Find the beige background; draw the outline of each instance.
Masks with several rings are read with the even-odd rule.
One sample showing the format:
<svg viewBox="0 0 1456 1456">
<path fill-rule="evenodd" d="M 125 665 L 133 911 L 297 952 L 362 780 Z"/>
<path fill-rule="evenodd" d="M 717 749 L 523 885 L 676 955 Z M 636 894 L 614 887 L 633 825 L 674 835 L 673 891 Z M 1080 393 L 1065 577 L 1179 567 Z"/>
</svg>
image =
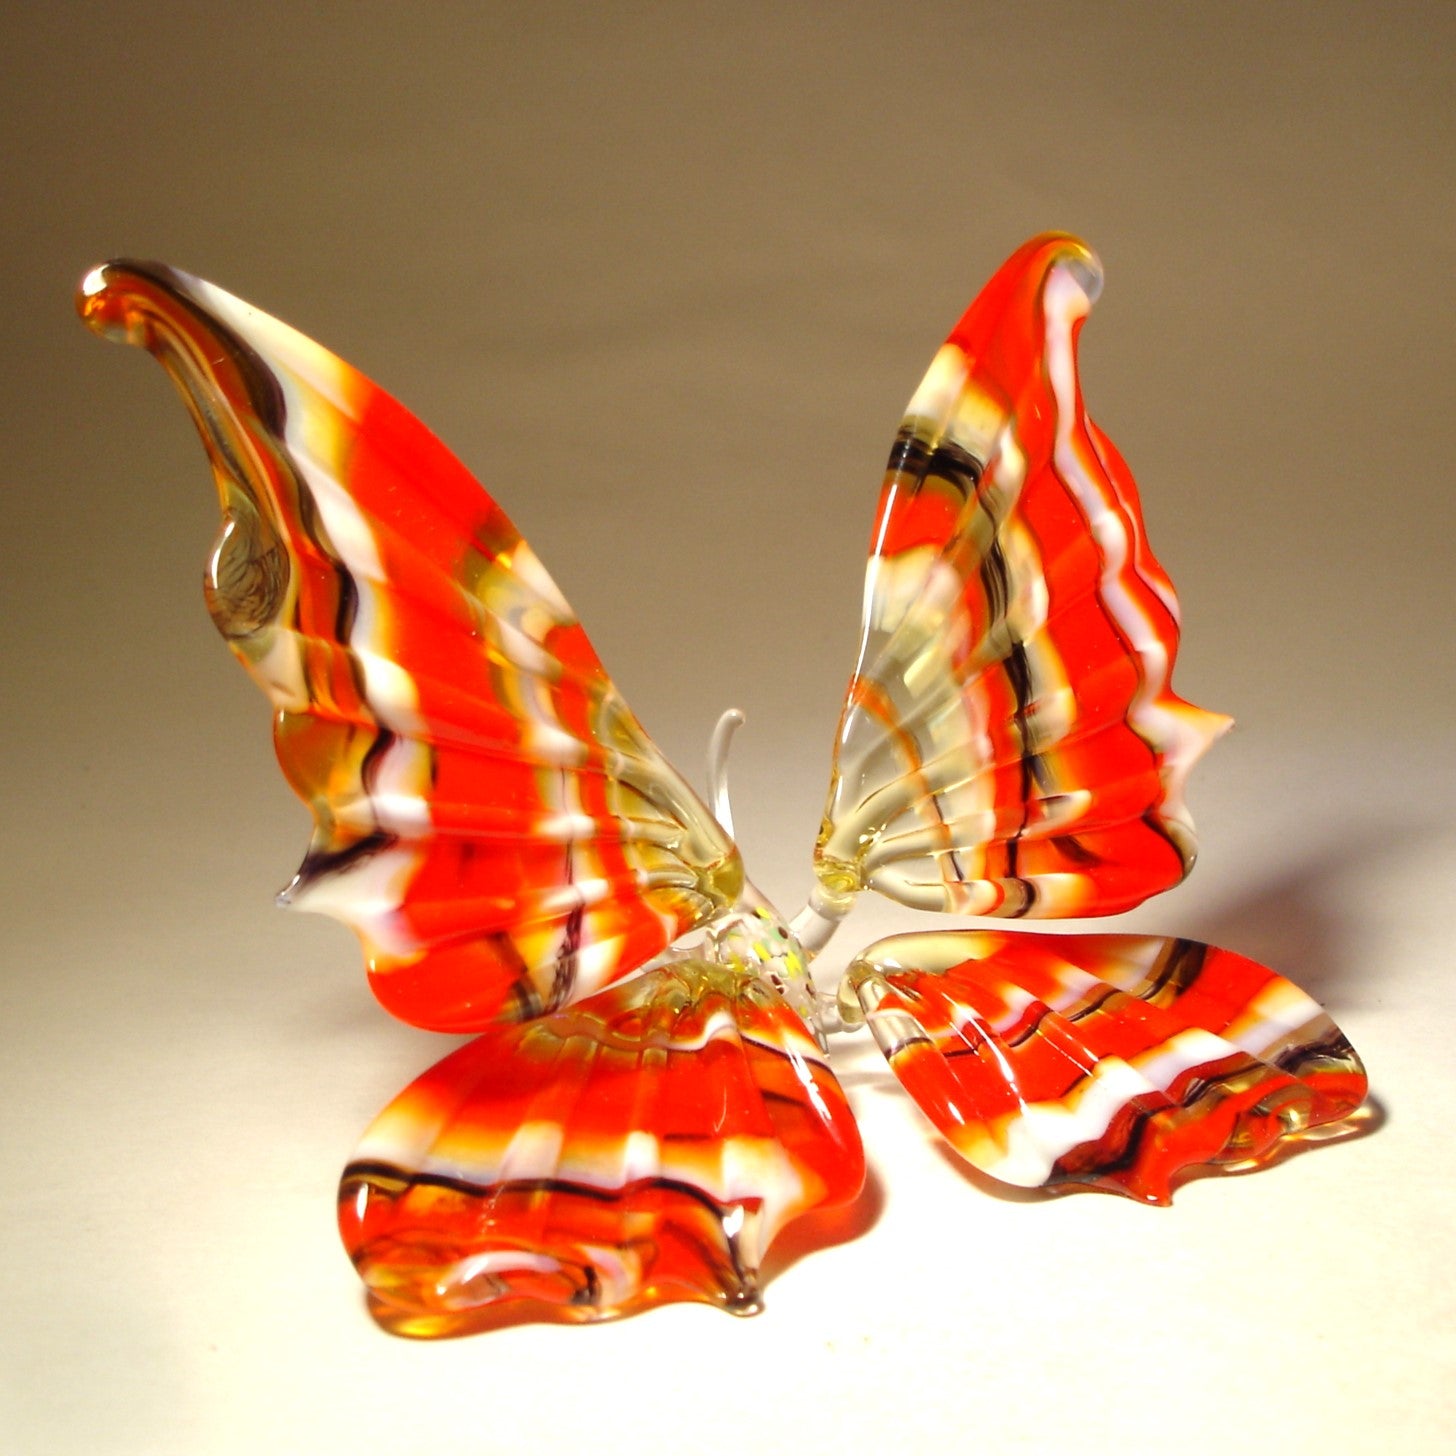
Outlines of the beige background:
<svg viewBox="0 0 1456 1456">
<path fill-rule="evenodd" d="M 1452 751 L 1453 6 L 826 6 L 174 6 L 153 4 L 11 8 L 0 22 L 6 218 L 3 418 L 5 921 L 0 986 L 0 1204 L 6 1257 L 0 1331 L 0 1446 L 17 1452 L 655 1451 L 1428 1451 L 1453 1426 Z M 864 1047 L 843 1062 L 876 1172 L 858 1236 L 783 1267 L 756 1322 L 683 1307 L 592 1330 L 524 1327 L 432 1347 L 375 1328 L 331 1226 L 336 1174 L 367 1118 L 444 1044 L 390 1023 L 369 1001 L 347 931 L 268 908 L 304 840 L 303 816 L 272 768 L 265 708 L 214 637 L 197 586 L 214 514 L 205 465 L 178 402 L 148 359 L 94 342 L 71 319 L 68 293 L 86 266 L 115 253 L 159 257 L 214 279 L 329 343 L 421 412 L 497 492 L 569 594 L 631 702 L 674 759 L 695 772 L 716 713 L 735 702 L 751 715 L 734 763 L 741 836 L 757 879 L 790 909 L 802 898 L 838 698 L 850 664 L 869 511 L 898 412 L 958 310 L 1018 241 L 1049 226 L 1079 231 L 1102 252 L 1109 284 L 1084 339 L 1088 401 L 1140 476 L 1154 543 L 1181 589 L 1187 626 L 1180 690 L 1240 719 L 1193 785 L 1205 854 L 1194 879 L 1125 923 L 1211 939 L 1272 962 L 1323 998 L 1367 1057 L 1384 1125 L 1256 1176 L 1196 1182 L 1164 1213 L 1101 1197 L 1037 1202 L 994 1197 L 954 1172 Z M 914 915 L 862 906 L 825 966 Z"/>
</svg>

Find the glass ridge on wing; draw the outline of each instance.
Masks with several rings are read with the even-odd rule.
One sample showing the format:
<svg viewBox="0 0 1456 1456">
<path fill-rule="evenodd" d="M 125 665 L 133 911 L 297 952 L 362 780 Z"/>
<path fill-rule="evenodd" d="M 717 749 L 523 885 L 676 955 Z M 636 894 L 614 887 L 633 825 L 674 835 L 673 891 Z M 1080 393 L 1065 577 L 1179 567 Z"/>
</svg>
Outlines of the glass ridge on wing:
<svg viewBox="0 0 1456 1456">
<path fill-rule="evenodd" d="M 1065 917 L 1116 913 L 1178 882 L 1191 866 L 1195 846 L 1182 785 L 1194 761 L 1229 721 L 1178 699 L 1169 683 L 1178 639 L 1177 605 L 1171 584 L 1148 547 L 1135 484 L 1119 453 L 1086 415 L 1077 368 L 1076 338 L 1101 285 L 1101 266 L 1085 243 L 1050 233 L 1024 244 L 996 273 L 953 330 L 910 403 L 891 455 L 872 537 L 860 651 L 841 720 L 815 868 L 830 910 L 867 886 L 915 908 L 976 915 Z"/>
<path fill-rule="evenodd" d="M 285 776 L 317 822 L 308 852 L 283 900 L 341 918 L 360 934 L 374 993 L 391 1012 L 419 1026 L 460 1032 L 545 1012 L 610 984 L 737 900 L 743 872 L 733 843 L 647 736 L 611 682 L 565 599 L 499 506 L 420 422 L 360 373 L 303 335 L 212 285 L 158 264 L 119 262 L 98 267 L 83 281 L 77 307 L 92 329 L 150 349 L 178 385 L 211 459 L 224 517 L 204 582 L 210 613 L 229 645 L 275 706 L 275 749 Z"/>
</svg>

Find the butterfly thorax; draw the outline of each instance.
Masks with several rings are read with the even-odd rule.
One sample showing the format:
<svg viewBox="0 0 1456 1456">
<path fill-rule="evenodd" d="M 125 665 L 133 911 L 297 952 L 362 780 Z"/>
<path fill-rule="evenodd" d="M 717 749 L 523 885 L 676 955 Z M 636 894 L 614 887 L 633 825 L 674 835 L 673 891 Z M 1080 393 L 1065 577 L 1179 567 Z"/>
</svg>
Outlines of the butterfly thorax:
<svg viewBox="0 0 1456 1456">
<path fill-rule="evenodd" d="M 753 976 L 779 992 L 822 1043 L 823 1037 L 818 999 L 809 970 L 808 959 L 801 944 L 777 911 L 750 882 L 746 882 L 735 907 L 711 920 L 696 933 L 678 941 L 653 964 L 667 966 L 687 962 L 708 963 Z"/>
</svg>

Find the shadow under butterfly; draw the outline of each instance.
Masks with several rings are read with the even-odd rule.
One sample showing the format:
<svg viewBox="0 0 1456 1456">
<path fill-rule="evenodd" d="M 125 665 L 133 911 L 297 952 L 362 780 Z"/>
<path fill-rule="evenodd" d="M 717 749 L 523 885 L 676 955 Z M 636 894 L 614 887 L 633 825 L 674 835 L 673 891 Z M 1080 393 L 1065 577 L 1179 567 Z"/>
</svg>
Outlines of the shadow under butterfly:
<svg viewBox="0 0 1456 1456">
<path fill-rule="evenodd" d="M 361 935 L 371 988 L 388 1011 L 422 1028 L 483 1033 L 416 1079 L 371 1125 L 340 1183 L 339 1227 L 381 1321 L 404 1334 L 441 1335 L 520 1317 L 596 1320 L 679 1299 L 756 1312 L 765 1251 L 801 1215 L 854 1205 L 866 1177 L 858 1129 L 826 1053 L 832 1036 L 867 1025 L 901 1082 L 959 1155 L 982 1174 L 1022 1188 L 1105 1189 L 1157 1204 L 1197 1171 L 1269 1163 L 1295 1139 L 1351 1117 L 1367 1093 L 1361 1062 L 1321 1007 L 1287 980 L 1229 951 L 1161 937 L 948 929 L 889 937 L 857 955 L 834 995 L 816 990 L 808 967 L 864 887 L 915 908 L 1013 919 L 1116 914 L 1181 881 L 1195 856 L 1183 785 L 1192 764 L 1229 721 L 1180 700 L 1170 686 L 1178 629 L 1174 589 L 1148 547 L 1132 474 L 1083 408 L 1076 338 L 1102 283 L 1098 259 L 1077 239 L 1052 233 L 1029 241 L 999 269 L 937 353 L 896 435 L 873 527 L 859 655 L 841 717 L 809 904 L 789 922 L 747 880 L 730 831 L 724 765 L 734 714 L 719 725 L 706 806 L 652 743 L 613 685 L 562 595 L 496 502 L 418 421 L 355 370 L 300 334 L 210 284 L 157 264 L 110 262 L 83 280 L 77 306 L 93 330 L 149 348 L 180 388 L 211 459 L 224 518 L 204 581 L 208 608 L 230 647 L 272 701 L 279 764 L 317 826 L 284 903 L 337 915 Z"/>
</svg>

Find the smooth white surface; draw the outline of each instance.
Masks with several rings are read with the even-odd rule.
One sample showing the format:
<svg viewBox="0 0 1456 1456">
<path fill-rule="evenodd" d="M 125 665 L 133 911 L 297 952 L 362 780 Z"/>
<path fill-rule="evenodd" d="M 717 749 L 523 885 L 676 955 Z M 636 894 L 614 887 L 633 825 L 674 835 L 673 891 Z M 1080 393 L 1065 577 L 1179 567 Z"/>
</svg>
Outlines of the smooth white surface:
<svg viewBox="0 0 1456 1456">
<path fill-rule="evenodd" d="M 1452 10 L 1442 6 L 1245 8 L 909 6 L 737 7 L 731 24 L 698 10 L 257 5 L 239 13 L 139 5 L 18 11 L 0 21 L 8 203 L 0 520 L 6 767 L 0 1034 L 0 1206 L 8 1252 L 0 1343 L 0 1449 L 25 1453 L 773 1451 L 1445 1451 L 1456 1421 L 1453 1250 L 1452 430 Z M 332 1226 L 336 1174 L 376 1108 L 442 1051 L 442 1040 L 394 1025 L 370 1002 L 346 931 L 268 909 L 303 846 L 306 825 L 272 767 L 265 707 L 214 636 L 196 584 L 216 524 L 204 463 L 180 406 L 150 360 L 93 341 L 69 316 L 68 291 L 98 258 L 131 251 L 198 271 L 322 339 L 419 410 L 496 491 L 568 594 L 634 708 L 693 777 L 720 709 L 747 709 L 731 772 L 738 827 L 754 877 L 791 912 L 804 893 L 834 718 L 854 647 L 865 536 L 883 457 L 904 402 L 963 304 L 1016 243 L 1047 226 L 1079 231 L 1102 253 L 1108 284 L 1083 337 L 1088 402 L 1142 482 L 1153 540 L 1185 605 L 1179 690 L 1240 720 L 1189 790 L 1205 853 L 1191 882 L 1115 925 L 1202 937 L 1269 961 L 1325 1001 L 1368 1060 L 1383 1126 L 1256 1175 L 1192 1183 L 1166 1212 L 1109 1199 L 994 1196 L 955 1168 L 862 1041 L 841 1063 L 875 1169 L 857 1237 L 783 1263 L 756 1321 L 685 1306 L 590 1330 L 527 1326 L 435 1346 L 390 1338 L 371 1323 Z M 864 904 L 837 937 L 829 970 L 874 936 L 922 926 L 915 915 Z"/>
</svg>

